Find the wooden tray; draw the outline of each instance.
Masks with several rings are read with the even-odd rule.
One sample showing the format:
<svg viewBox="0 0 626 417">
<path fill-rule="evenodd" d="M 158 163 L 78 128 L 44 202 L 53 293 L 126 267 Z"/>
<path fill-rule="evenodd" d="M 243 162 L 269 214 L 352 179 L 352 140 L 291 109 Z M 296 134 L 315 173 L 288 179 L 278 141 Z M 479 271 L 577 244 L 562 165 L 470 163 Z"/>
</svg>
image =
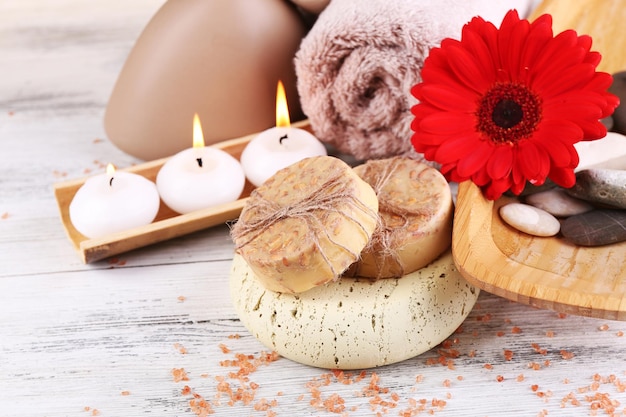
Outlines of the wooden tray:
<svg viewBox="0 0 626 417">
<path fill-rule="evenodd" d="M 494 202 L 484 198 L 479 188 L 469 181 L 460 184 L 455 215 L 452 248 L 454 260 L 462 275 L 472 284 L 486 291 L 514 301 L 566 313 L 613 320 L 626 320 L 626 242 L 598 247 L 582 247 L 571 244 L 559 237 L 535 237 L 519 232 L 502 222 L 498 213 L 498 208 L 512 199 L 503 197 Z"/>
<path fill-rule="evenodd" d="M 142 247 L 221 224 L 238 217 L 254 186 L 247 180 L 243 193 L 237 201 L 185 214 L 179 214 L 173 211 L 162 202 L 155 220 L 151 224 L 93 239 L 88 238 L 78 232 L 71 223 L 69 215 L 69 205 L 77 191 L 83 184 L 87 178 L 54 184 L 54 192 L 63 225 L 70 241 L 84 263 L 89 263 Z M 121 170 L 141 175 L 155 182 L 158 171 L 168 158 L 164 158 Z M 213 145 L 227 152 L 238 159 L 249 141 L 257 135 L 252 134 L 247 136 L 226 141 Z M 310 131 L 310 126 L 307 120 L 292 123 L 292 126 Z"/>
</svg>

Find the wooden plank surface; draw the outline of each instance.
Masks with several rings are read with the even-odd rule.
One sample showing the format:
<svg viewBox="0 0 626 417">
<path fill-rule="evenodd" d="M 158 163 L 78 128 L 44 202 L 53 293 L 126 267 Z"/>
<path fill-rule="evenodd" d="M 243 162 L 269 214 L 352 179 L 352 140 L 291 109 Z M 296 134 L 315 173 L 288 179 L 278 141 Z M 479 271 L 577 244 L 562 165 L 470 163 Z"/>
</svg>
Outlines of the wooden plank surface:
<svg viewBox="0 0 626 417">
<path fill-rule="evenodd" d="M 106 137 L 101 124 L 106 101 L 125 58 L 144 25 L 162 4 L 161 0 L 132 0 L 54 1 L 0 1 L 0 417 L 64 416 L 195 416 L 183 387 L 215 403 L 221 381 L 236 389 L 242 385 L 228 374 L 240 368 L 227 366 L 237 352 L 258 357 L 264 349 L 240 324 L 230 302 L 227 283 L 233 247 L 226 226 L 217 226 L 84 266 L 67 239 L 56 206 L 52 184 L 99 172 L 109 160 L 124 168 L 141 162 L 116 149 Z M 462 416 L 532 416 L 611 415 L 625 415 L 626 323 L 567 315 L 519 304 L 483 292 L 465 323 L 446 343 L 416 358 L 391 366 L 365 372 L 362 380 L 345 385 L 336 376 L 283 359 L 258 367 L 245 384 L 258 384 L 256 396 L 247 406 L 238 400 L 231 406 L 224 394 L 213 410 L 221 416 L 338 416 L 311 405 L 317 385 L 322 399 L 343 398 L 346 416 L 405 415 L 423 403 L 421 415 Z M 189 381 L 175 382 L 171 369 L 186 369 Z M 374 371 L 378 376 L 377 386 L 371 384 Z"/>
</svg>

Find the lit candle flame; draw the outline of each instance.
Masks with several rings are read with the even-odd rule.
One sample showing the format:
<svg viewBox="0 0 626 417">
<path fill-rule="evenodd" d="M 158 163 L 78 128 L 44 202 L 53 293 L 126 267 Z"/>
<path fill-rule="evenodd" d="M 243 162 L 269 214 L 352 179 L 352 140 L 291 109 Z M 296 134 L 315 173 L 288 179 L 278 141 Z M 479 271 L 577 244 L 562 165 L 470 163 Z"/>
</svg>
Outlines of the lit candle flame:
<svg viewBox="0 0 626 417">
<path fill-rule="evenodd" d="M 112 186 L 113 182 L 114 175 L 116 170 L 116 167 L 111 163 L 109 163 L 106 168 L 106 174 L 108 175 L 109 179 L 108 184 L 109 182 L 109 186 Z"/>
<path fill-rule="evenodd" d="M 277 85 L 276 104 L 276 127 L 290 127 L 290 120 L 288 107 L 287 103 L 285 90 L 282 81 L 279 80 Z"/>
<path fill-rule="evenodd" d="M 205 146 L 202 129 L 199 117 L 197 113 L 194 114 L 193 123 L 193 147 L 196 148 L 201 148 Z"/>
</svg>

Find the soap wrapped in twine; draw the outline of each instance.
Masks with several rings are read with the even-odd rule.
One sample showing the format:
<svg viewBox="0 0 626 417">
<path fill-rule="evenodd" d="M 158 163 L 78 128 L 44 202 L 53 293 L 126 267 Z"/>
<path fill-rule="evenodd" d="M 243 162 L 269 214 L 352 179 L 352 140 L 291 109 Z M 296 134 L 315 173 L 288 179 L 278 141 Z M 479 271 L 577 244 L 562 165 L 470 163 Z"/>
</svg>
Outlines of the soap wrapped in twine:
<svg viewBox="0 0 626 417">
<path fill-rule="evenodd" d="M 402 224 L 398 226 L 392 227 L 382 220 L 380 216 L 375 230 L 370 241 L 364 250 L 376 253 L 375 259 L 376 263 L 377 273 L 376 279 L 384 278 L 381 276 L 384 267 L 389 263 L 393 263 L 397 268 L 397 276 L 401 276 L 405 275 L 403 266 L 397 248 L 392 242 L 396 241 L 400 230 L 408 226 L 410 222 L 408 217 L 415 214 L 409 210 L 396 204 L 391 200 L 379 198 L 379 213 L 387 213 L 402 220 Z M 390 163 L 386 164 L 382 172 L 373 174 L 374 167 L 366 164 L 364 167 L 365 171 L 361 178 L 376 178 L 375 183 L 371 185 L 377 196 L 381 195 L 383 189 L 397 170 L 399 157 L 392 158 Z M 354 275 L 358 275 L 358 264 L 353 271 Z"/>
<path fill-rule="evenodd" d="M 415 199 L 419 194 L 410 196 L 414 201 L 409 205 L 401 199 L 387 197 L 384 190 L 393 177 L 404 175 L 398 171 L 400 167 L 405 168 L 407 163 L 418 163 L 410 158 L 396 157 L 385 160 L 371 161 L 357 168 L 358 174 L 371 185 L 378 197 L 379 205 L 380 220 L 369 244 L 363 251 L 362 256 L 368 255 L 374 262 L 374 273 L 370 272 L 365 275 L 376 279 L 401 277 L 413 270 L 407 270 L 399 250 L 404 248 L 407 237 L 407 231 L 416 225 L 416 219 L 429 219 L 435 214 L 430 208 L 432 195 L 424 194 L 421 201 Z M 359 261 L 347 273 L 355 277 L 363 274 L 362 265 Z M 432 170 L 420 164 L 426 168 L 416 174 L 421 175 Z M 393 190 L 393 184 L 388 187 Z"/>
<path fill-rule="evenodd" d="M 339 214 L 349 221 L 357 225 L 364 235 L 370 235 L 362 223 L 345 209 L 346 204 L 371 217 L 377 224 L 381 224 L 379 214 L 367 206 L 356 197 L 354 193 L 342 186 L 346 181 L 342 177 L 346 174 L 338 169 L 331 173 L 326 172 L 330 177 L 316 189 L 311 192 L 307 193 L 293 204 L 284 206 L 278 202 L 270 200 L 263 195 L 263 186 L 252 191 L 250 200 L 255 203 L 245 207 L 238 221 L 231 229 L 231 236 L 235 244 L 235 248 L 238 252 L 245 247 L 253 242 L 273 225 L 289 218 L 301 219 L 307 225 L 308 237 L 317 249 L 333 274 L 336 281 L 343 271 L 338 271 L 329 257 L 320 241 L 320 236 L 325 236 L 329 242 L 345 251 L 356 260 L 360 254 L 333 239 L 325 225 L 325 221 L 331 213 Z M 251 210 L 255 210 L 252 216 L 248 214 Z"/>
</svg>

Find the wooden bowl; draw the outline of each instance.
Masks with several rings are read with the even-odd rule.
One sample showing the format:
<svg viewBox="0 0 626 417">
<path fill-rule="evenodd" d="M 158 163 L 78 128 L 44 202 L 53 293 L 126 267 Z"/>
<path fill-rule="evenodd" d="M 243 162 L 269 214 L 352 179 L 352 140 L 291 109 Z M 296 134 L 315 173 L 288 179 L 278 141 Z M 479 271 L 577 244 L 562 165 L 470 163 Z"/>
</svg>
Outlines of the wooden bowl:
<svg viewBox="0 0 626 417">
<path fill-rule="evenodd" d="M 535 237 L 517 231 L 503 222 L 497 209 L 513 199 L 503 197 L 494 202 L 484 198 L 480 189 L 468 181 L 459 185 L 453 232 L 452 250 L 455 263 L 464 278 L 472 284 L 486 291 L 514 301 L 566 313 L 613 320 L 626 320 L 626 242 L 598 247 L 583 247 L 574 245 L 559 237 Z"/>
<path fill-rule="evenodd" d="M 161 202 L 158 214 L 151 224 L 93 239 L 89 239 L 77 231 L 72 224 L 69 215 L 69 206 L 74 196 L 87 178 L 54 184 L 54 191 L 61 219 L 67 235 L 70 241 L 84 263 L 88 263 L 96 261 L 135 249 L 225 223 L 238 217 L 254 187 L 248 180 L 239 199 L 233 202 L 204 209 L 185 214 L 178 214 Z M 154 182 L 161 167 L 169 158 L 164 158 L 120 170 L 141 175 Z M 246 146 L 257 134 L 253 134 L 212 145 L 227 152 L 239 160 Z M 292 126 L 310 131 L 310 124 L 307 120 L 291 124 Z"/>
</svg>

